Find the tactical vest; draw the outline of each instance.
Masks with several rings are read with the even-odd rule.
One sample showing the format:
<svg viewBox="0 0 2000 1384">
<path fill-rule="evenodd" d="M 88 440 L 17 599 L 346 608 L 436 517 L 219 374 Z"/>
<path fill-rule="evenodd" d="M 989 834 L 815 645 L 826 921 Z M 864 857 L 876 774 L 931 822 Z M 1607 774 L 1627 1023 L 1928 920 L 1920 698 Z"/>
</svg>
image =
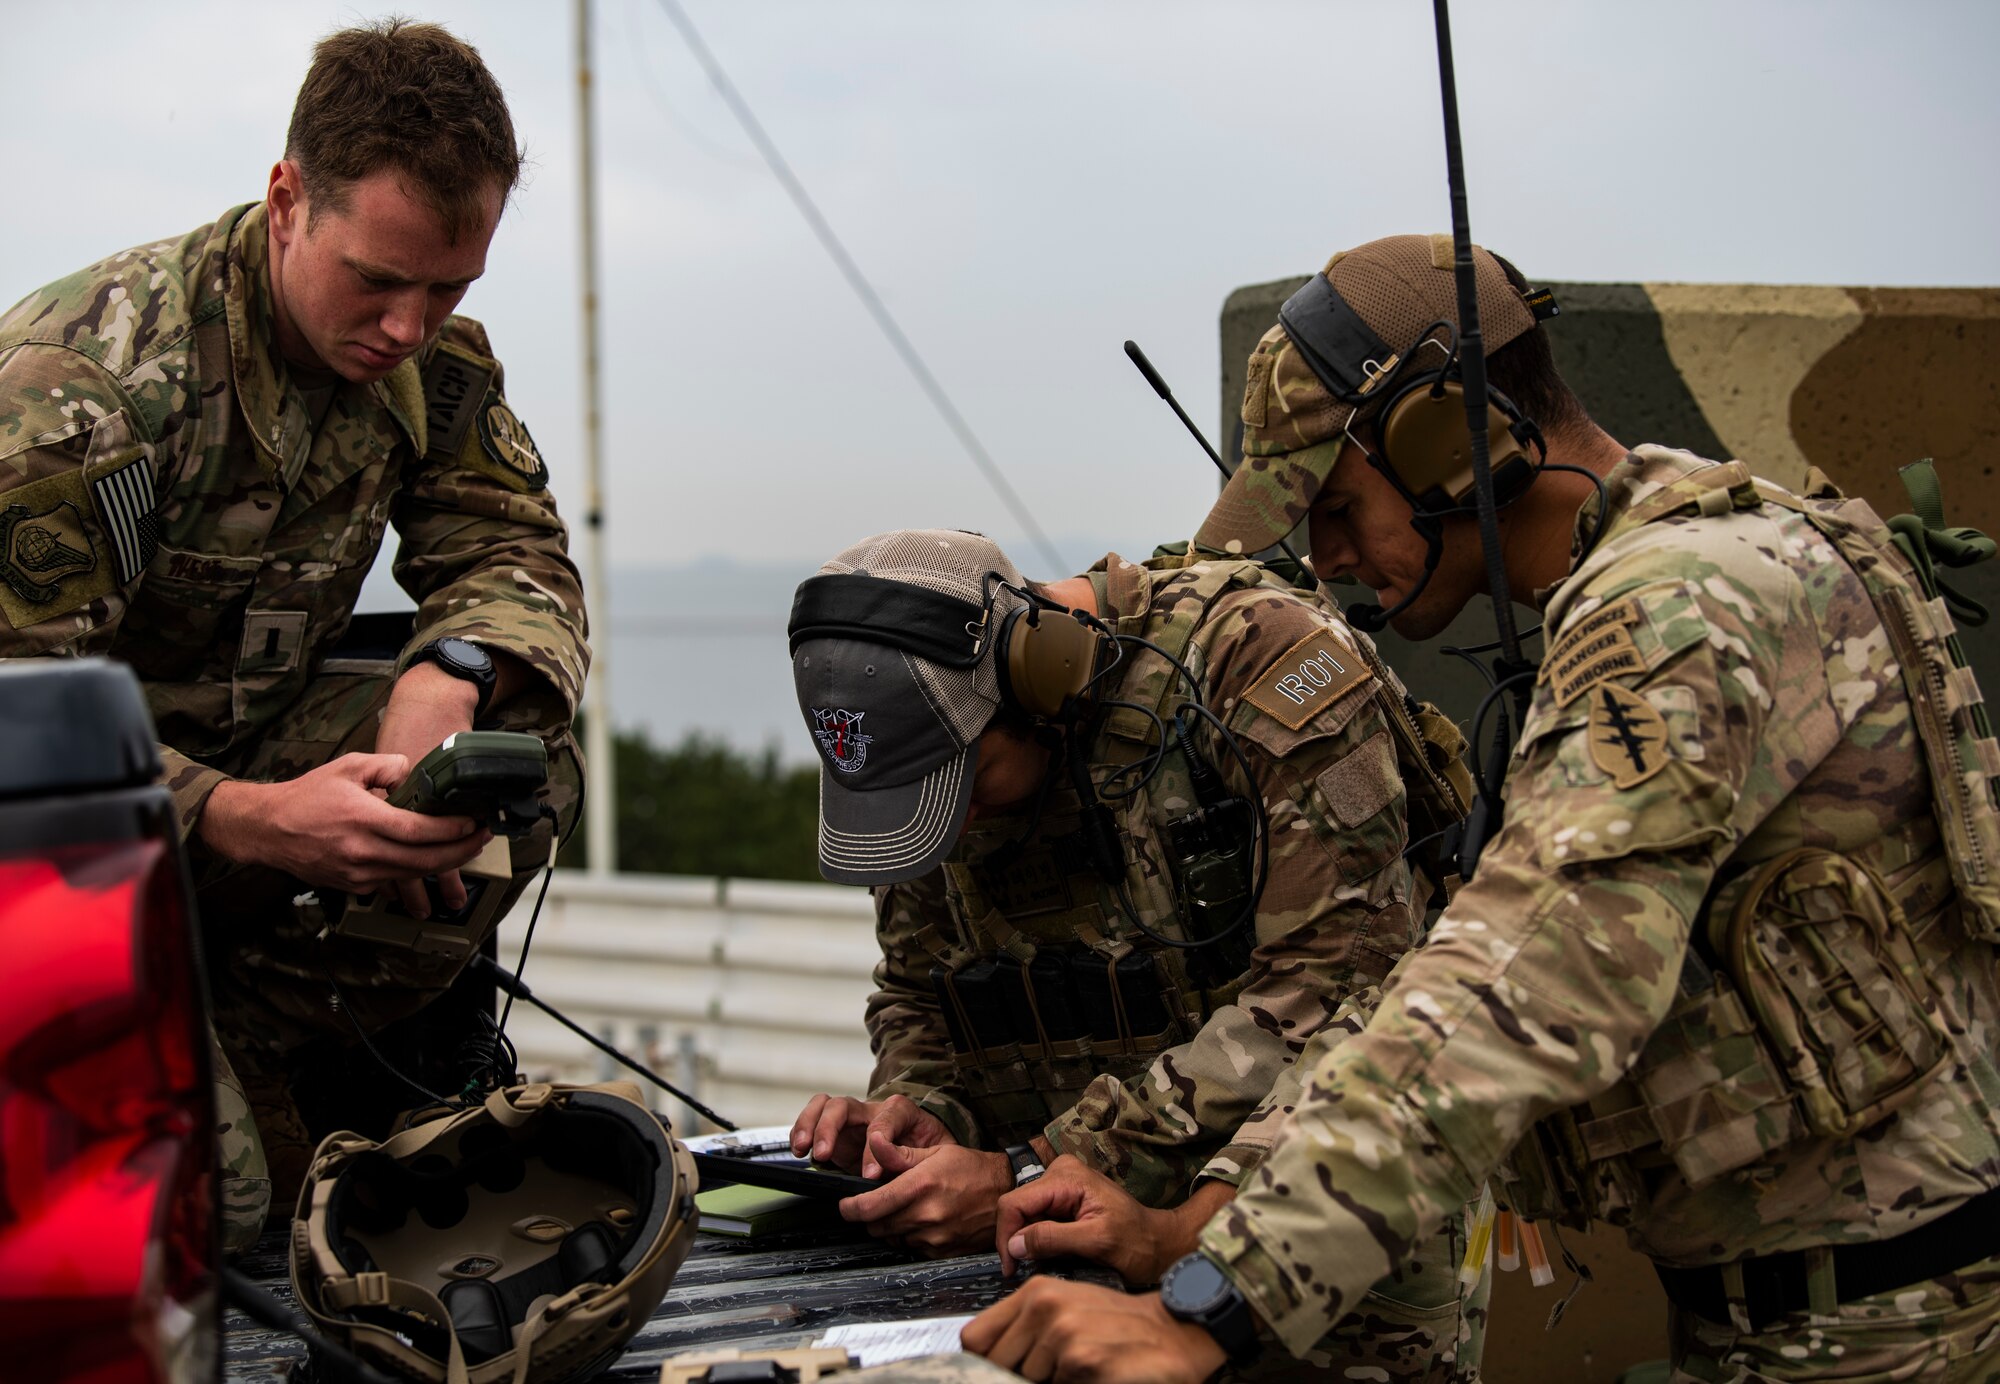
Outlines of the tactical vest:
<svg viewBox="0 0 2000 1384">
<path fill-rule="evenodd" d="M 1696 918 L 1673 1004 L 1626 1077 L 1589 1102 L 1542 1120 L 1523 1137 L 1502 1173 L 1504 1200 L 1521 1213 L 1583 1228 L 1593 1217 L 1621 1227 L 1643 1218 L 1659 1176 L 1675 1171 L 1693 1188 L 1753 1164 L 1802 1139 L 1851 1138 L 1902 1108 L 1951 1057 L 1932 977 L 1963 945 L 2000 942 L 2000 754 L 1943 598 L 1930 594 L 1929 551 L 1943 525 L 1926 520 L 1900 536 L 1862 501 L 1845 499 L 1814 469 L 1804 497 L 1756 481 L 1740 461 L 1684 476 L 1615 521 L 1614 532 L 1692 512 L 1711 516 L 1768 503 L 1801 515 L 1834 546 L 1862 580 L 1897 656 L 1930 777 L 1933 813 L 1843 854 L 1805 847 L 1721 876 Z"/>
<path fill-rule="evenodd" d="M 1169 731 L 1162 755 L 1161 731 L 1189 691 L 1162 652 L 1205 679 L 1201 649 L 1193 641 L 1217 600 L 1232 589 L 1268 586 L 1311 600 L 1253 561 L 1168 555 L 1140 564 L 1153 599 L 1114 620 L 1117 633 L 1147 637 L 1160 651 L 1120 644 L 1124 672 L 1083 734 L 1095 792 L 1115 811 L 1125 868 L 1114 883 L 1096 868 L 1081 796 L 1056 761 L 1033 834 L 1024 840 L 1018 818 L 972 823 L 942 870 L 956 936 L 924 938 L 939 963 L 930 977 L 950 1033 L 958 1091 L 993 1144 L 1025 1141 L 1074 1104 L 1083 1087 L 1102 1074 L 1125 1080 L 1145 1070 L 1160 1053 L 1192 1040 L 1214 1010 L 1233 1001 L 1245 983 L 1253 938 L 1245 933 L 1193 950 L 1160 944 L 1128 921 L 1135 916 L 1155 932 L 1181 941 L 1216 935 L 1217 925 L 1192 906 L 1203 886 L 1188 878 L 1167 825 L 1196 802 L 1188 761 Z M 1376 696 L 1395 733 L 1415 840 L 1462 817 L 1470 795 L 1457 727 L 1433 708 L 1410 702 L 1362 644 L 1380 682 Z M 1091 573 L 1099 610 L 1115 609 L 1106 571 Z M 1159 765 L 1144 787 L 1133 787 L 1157 754 Z M 1170 596 L 1175 608 L 1162 617 L 1156 607 Z"/>
</svg>

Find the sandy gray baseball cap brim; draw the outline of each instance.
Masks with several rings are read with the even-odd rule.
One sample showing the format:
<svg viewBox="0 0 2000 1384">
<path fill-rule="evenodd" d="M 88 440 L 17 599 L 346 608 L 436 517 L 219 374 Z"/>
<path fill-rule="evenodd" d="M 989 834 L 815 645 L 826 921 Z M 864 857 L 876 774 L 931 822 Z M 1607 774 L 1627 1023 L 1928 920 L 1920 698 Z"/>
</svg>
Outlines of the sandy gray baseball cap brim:
<svg viewBox="0 0 2000 1384">
<path fill-rule="evenodd" d="M 860 792 L 834 783 L 835 773 L 823 765 L 821 771 L 818 852 L 822 875 L 833 883 L 869 886 L 902 883 L 928 874 L 948 855 L 958 839 L 968 811 L 977 761 L 977 741 L 927 774 L 910 783 Z"/>
<path fill-rule="evenodd" d="M 801 713 L 820 751 L 820 815 L 818 854 L 822 874 L 831 882 L 869 886 L 907 881 L 929 872 L 951 851 L 965 820 L 975 772 L 978 731 L 991 716 L 950 715 L 920 669 L 936 681 L 937 669 L 905 651 L 852 639 L 822 638 L 801 642 L 794 655 L 794 675 Z M 945 670 L 960 680 L 970 687 L 970 672 Z"/>
</svg>

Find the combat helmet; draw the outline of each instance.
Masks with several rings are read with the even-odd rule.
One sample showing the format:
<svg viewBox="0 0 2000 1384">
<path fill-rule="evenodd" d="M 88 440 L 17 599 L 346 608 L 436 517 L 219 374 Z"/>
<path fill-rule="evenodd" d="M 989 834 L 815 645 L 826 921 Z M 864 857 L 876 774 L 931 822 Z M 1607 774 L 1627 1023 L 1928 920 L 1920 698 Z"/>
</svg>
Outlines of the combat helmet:
<svg viewBox="0 0 2000 1384">
<path fill-rule="evenodd" d="M 538 1384 L 576 1384 L 611 1364 L 659 1303 L 693 1243 L 697 1176 L 691 1156 L 646 1107 L 636 1086 L 617 1082 L 585 1086 L 530 1084 L 497 1089 L 475 1106 L 424 1110 L 384 1142 L 339 1132 L 320 1144 L 299 1195 L 293 1227 L 290 1276 L 299 1302 L 323 1331 L 395 1376 L 432 1384 L 486 1384 L 503 1379 Z"/>
</svg>

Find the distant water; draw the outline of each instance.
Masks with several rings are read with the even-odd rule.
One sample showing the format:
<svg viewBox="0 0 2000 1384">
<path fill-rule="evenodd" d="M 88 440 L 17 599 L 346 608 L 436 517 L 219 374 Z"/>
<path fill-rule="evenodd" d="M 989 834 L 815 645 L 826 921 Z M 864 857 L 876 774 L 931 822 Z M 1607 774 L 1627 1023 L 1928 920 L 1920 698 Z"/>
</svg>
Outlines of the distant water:
<svg viewBox="0 0 2000 1384">
<path fill-rule="evenodd" d="M 655 743 L 671 745 L 696 730 L 752 752 L 774 744 L 787 762 L 808 763 L 814 758 L 793 697 L 785 630 L 794 589 L 818 564 L 744 564 L 711 559 L 682 567 L 613 569 L 610 585 L 609 644 L 613 722 L 620 728 L 642 728 Z M 390 578 L 386 556 L 371 573 L 359 604 L 363 611 L 410 609 L 411 603 Z M 604 647 L 604 604 L 592 601 L 593 644 Z"/>
<path fill-rule="evenodd" d="M 747 563 L 714 558 L 676 567 L 622 567 L 612 569 L 609 597 L 609 657 L 613 719 L 618 727 L 643 729 L 657 744 L 672 744 L 696 730 L 753 753 L 773 744 L 787 763 L 811 763 L 814 755 L 799 714 L 791 682 L 785 628 L 796 585 L 817 570 L 819 558 L 790 562 Z M 368 579 L 360 604 L 362 611 L 408 609 L 411 604 L 390 577 L 386 552 Z M 1113 545 L 1072 535 L 1057 537 L 1060 548 L 1084 565 Z M 605 601 L 592 599 L 593 642 L 603 648 L 606 625 Z M 1129 556 L 1143 556 L 1136 543 L 1122 549 Z"/>
<path fill-rule="evenodd" d="M 795 701 L 786 638 L 786 624 L 795 587 L 818 566 L 750 566 L 718 561 L 677 569 L 623 569 L 613 573 L 611 595 L 611 694 L 614 722 L 622 728 L 643 728 L 656 743 L 671 744 L 696 729 L 749 751 L 775 745 L 784 760 L 805 764 L 815 758 Z"/>
</svg>

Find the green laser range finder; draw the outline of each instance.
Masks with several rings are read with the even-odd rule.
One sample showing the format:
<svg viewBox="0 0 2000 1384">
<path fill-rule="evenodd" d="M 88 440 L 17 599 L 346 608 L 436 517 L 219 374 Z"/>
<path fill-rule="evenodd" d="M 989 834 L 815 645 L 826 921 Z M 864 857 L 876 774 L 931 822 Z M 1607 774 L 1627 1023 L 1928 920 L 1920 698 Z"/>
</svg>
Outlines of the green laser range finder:
<svg viewBox="0 0 2000 1384">
<path fill-rule="evenodd" d="M 388 805 L 429 815 L 466 816 L 502 835 L 519 838 L 531 831 L 541 814 L 536 794 L 546 785 L 548 770 L 547 748 L 538 737 L 523 733 L 468 731 L 453 734 L 421 760 L 388 799 Z"/>
</svg>

